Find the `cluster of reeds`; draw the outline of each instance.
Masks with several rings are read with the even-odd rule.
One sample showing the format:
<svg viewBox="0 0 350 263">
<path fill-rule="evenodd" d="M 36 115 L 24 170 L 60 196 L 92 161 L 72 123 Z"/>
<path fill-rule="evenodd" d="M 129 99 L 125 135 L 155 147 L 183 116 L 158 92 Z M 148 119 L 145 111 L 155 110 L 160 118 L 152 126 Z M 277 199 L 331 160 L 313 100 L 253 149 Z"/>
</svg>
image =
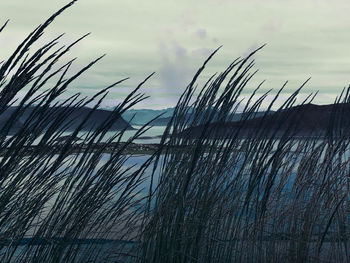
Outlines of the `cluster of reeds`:
<svg viewBox="0 0 350 263">
<path fill-rule="evenodd" d="M 214 123 L 228 123 L 233 120 L 237 108 L 242 105 L 242 92 L 256 72 L 251 73 L 254 63 L 252 57 L 259 49 L 243 59 L 237 59 L 221 74 L 212 76 L 196 95 L 196 81 L 216 51 L 203 64 L 180 98 L 172 118 L 163 135 L 158 152 L 137 167 L 125 167 L 128 157 L 122 151 L 147 129 L 146 124 L 121 147 L 117 147 L 125 130 L 119 131 L 102 143 L 107 133 L 123 112 L 147 97 L 138 92 L 144 81 L 114 109 L 107 120 L 87 132 L 80 144 L 75 142 L 84 125 L 100 105 L 110 89 L 122 81 L 115 83 L 90 98 L 82 98 L 77 94 L 65 100 L 60 99 L 71 83 L 97 62 L 98 58 L 72 76 L 67 76 L 73 60 L 58 67 L 61 58 L 85 36 L 66 47 L 58 47 L 60 36 L 33 51 L 31 49 L 53 20 L 76 1 L 72 1 L 34 30 L 0 66 L 0 116 L 13 104 L 19 91 L 26 95 L 18 101 L 16 110 L 0 129 L 0 262 L 298 262 L 349 262 L 349 149 L 349 90 L 345 90 L 335 101 L 326 133 L 303 139 L 296 137 L 300 124 L 295 116 L 284 114 L 296 104 L 300 88 L 279 106 L 276 114 L 270 114 L 284 87 L 276 95 L 254 129 L 247 129 L 248 123 L 260 109 L 268 94 L 257 96 L 260 86 L 244 101 L 243 117 L 236 128 L 224 133 Z M 94 102 L 95 106 L 85 118 L 71 120 L 80 123 L 66 142 L 58 143 L 57 139 L 67 132 L 69 125 L 65 121 L 73 111 Z M 9 137 L 10 132 L 29 107 L 33 109 L 21 128 Z M 150 179 L 149 194 L 146 200 L 139 195 L 141 183 Z M 105 154 L 105 148 L 117 141 L 111 154 Z M 146 178 L 145 169 L 154 167 L 151 178 Z M 308 104 L 314 97 L 310 95 L 302 104 Z M 187 132 L 196 127 L 195 137 Z M 54 115 L 52 109 L 63 109 Z M 276 124 L 271 127 L 271 117 Z M 74 155 L 69 149 L 74 145 Z M 35 141 L 37 146 L 29 148 Z"/>
<path fill-rule="evenodd" d="M 209 79 L 198 95 L 194 96 L 196 80 L 208 61 L 200 69 L 177 104 L 174 116 L 163 137 L 163 143 L 169 137 L 164 154 L 158 158 L 160 168 L 157 185 L 156 191 L 150 191 L 150 203 L 143 234 L 143 247 L 140 256 L 141 262 L 349 262 L 350 258 L 348 251 L 349 241 L 349 141 L 350 129 L 348 116 L 349 104 L 349 89 L 344 91 L 335 102 L 327 130 L 322 135 L 317 131 L 306 139 L 295 136 L 301 127 L 298 122 L 306 112 L 287 111 L 295 105 L 300 88 L 283 103 L 274 114 L 270 112 L 284 87 L 276 94 L 255 129 L 247 129 L 249 121 L 261 107 L 268 93 L 261 96 L 256 96 L 259 86 L 242 105 L 241 92 L 255 73 L 250 73 L 254 63 L 251 58 L 258 49 L 246 58 L 236 60 L 222 73 Z M 239 105 L 244 108 L 240 124 L 230 131 L 219 131 L 220 123 L 229 123 Z M 300 104 L 309 104 L 315 97 L 311 95 Z"/>
<path fill-rule="evenodd" d="M 54 14 L 44 23 L 35 29 L 0 66 L 0 114 L 4 114 L 14 102 L 17 105 L 14 112 L 1 127 L 0 164 L 0 262 L 111 262 L 111 250 L 123 252 L 122 243 L 108 244 L 110 252 L 106 253 L 105 239 L 123 240 L 126 235 L 129 241 L 136 236 L 139 222 L 139 209 L 138 186 L 143 180 L 143 171 L 148 164 L 147 162 L 136 169 L 132 167 L 125 167 L 125 161 L 130 157 L 121 153 L 135 139 L 147 129 L 142 127 L 128 142 L 117 148 L 125 129 L 116 132 L 103 143 L 110 128 L 120 117 L 122 113 L 146 97 L 138 91 L 142 83 L 110 112 L 110 116 L 102 123 L 87 132 L 79 145 L 75 143 L 77 136 L 91 116 L 98 108 L 110 89 L 124 80 L 119 81 L 100 91 L 90 98 L 82 97 L 78 93 L 66 99 L 60 98 L 69 85 L 98 61 L 101 57 L 95 60 L 71 76 L 67 73 L 74 60 L 64 64 L 60 62 L 70 49 L 86 36 L 80 38 L 68 46 L 59 46 L 60 36 L 34 50 L 33 46 L 56 17 L 75 2 L 75 0 Z M 83 118 L 72 118 L 69 123 L 65 121 L 73 111 L 92 104 L 94 105 L 89 114 Z M 78 123 L 76 130 L 67 133 L 71 136 L 62 143 L 56 140 L 68 132 L 71 122 Z M 116 149 L 106 156 L 103 151 L 112 141 L 117 142 Z M 20 120 L 25 122 L 19 129 L 13 129 Z M 25 97 L 16 100 L 16 96 L 21 90 Z M 29 108 L 31 113 L 23 120 L 23 115 Z M 70 151 L 73 144 L 75 149 L 74 156 Z M 35 141 L 36 147 L 30 147 Z"/>
</svg>

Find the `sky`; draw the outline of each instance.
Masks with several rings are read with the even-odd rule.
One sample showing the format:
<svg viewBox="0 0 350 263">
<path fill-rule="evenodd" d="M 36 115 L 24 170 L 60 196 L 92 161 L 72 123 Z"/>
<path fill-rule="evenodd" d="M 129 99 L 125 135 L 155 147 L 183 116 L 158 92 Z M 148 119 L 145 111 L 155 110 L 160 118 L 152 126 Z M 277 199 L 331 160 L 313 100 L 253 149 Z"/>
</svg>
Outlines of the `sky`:
<svg viewBox="0 0 350 263">
<path fill-rule="evenodd" d="M 244 91 L 243 96 L 249 95 L 261 81 L 266 80 L 261 90 L 261 94 L 269 89 L 278 90 L 285 81 L 289 81 L 282 98 L 296 89 L 307 79 L 311 79 L 303 90 L 301 97 L 313 92 L 320 91 L 314 102 L 321 104 L 332 103 L 341 90 L 350 84 L 350 1 L 345 0 L 177 0 L 79 0 L 76 4 L 59 17 L 48 29 L 42 40 L 47 41 L 62 33 L 66 33 L 62 40 L 62 44 L 67 44 L 88 32 L 92 34 L 72 50 L 66 61 L 74 57 L 79 57 L 72 70 L 78 70 L 90 61 L 103 54 L 108 55 L 84 75 L 70 87 L 67 94 L 79 92 L 89 96 L 112 83 L 126 77 L 131 77 L 128 81 L 112 89 L 103 106 L 112 107 L 127 95 L 129 91 L 150 74 L 155 71 L 154 76 L 147 82 L 142 90 L 150 98 L 139 104 L 137 108 L 151 108 L 160 109 L 174 106 L 187 85 L 197 70 L 212 51 L 222 45 L 220 50 L 209 63 L 199 82 L 200 85 L 215 72 L 222 72 L 236 57 L 244 57 L 251 51 L 262 45 L 267 44 L 255 57 L 258 73 Z M 0 0 L 0 24 L 10 18 L 10 22 L 4 32 L 0 34 L 0 61 L 6 59 L 24 37 L 53 13 L 69 1 L 59 0 L 53 1 L 33 0 Z"/>
</svg>

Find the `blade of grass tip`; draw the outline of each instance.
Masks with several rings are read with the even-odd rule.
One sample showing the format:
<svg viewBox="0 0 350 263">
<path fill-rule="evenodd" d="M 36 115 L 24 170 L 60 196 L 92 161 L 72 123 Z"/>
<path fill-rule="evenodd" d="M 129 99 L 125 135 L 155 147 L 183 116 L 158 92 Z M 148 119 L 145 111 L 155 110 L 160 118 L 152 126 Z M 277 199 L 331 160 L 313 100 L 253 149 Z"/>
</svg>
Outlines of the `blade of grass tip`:
<svg viewBox="0 0 350 263">
<path fill-rule="evenodd" d="M 8 19 L 0 29 L 0 34 L 2 32 L 7 25 L 10 20 Z"/>
</svg>

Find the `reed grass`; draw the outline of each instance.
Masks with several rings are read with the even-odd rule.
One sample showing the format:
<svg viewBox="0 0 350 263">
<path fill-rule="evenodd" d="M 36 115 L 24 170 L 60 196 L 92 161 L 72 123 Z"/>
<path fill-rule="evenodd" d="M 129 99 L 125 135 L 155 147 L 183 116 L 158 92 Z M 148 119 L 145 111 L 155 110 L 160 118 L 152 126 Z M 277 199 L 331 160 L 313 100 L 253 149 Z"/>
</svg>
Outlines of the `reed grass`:
<svg viewBox="0 0 350 263">
<path fill-rule="evenodd" d="M 265 100 L 267 93 L 259 97 L 255 96 L 259 88 L 247 99 L 240 126 L 223 134 L 213 122 L 230 122 L 240 102 L 242 91 L 256 72 L 250 73 L 254 63 L 251 58 L 261 47 L 245 58 L 234 61 L 224 72 L 211 78 L 196 96 L 196 80 L 214 53 L 199 70 L 177 104 L 174 116 L 168 126 L 163 138 L 163 142 L 170 136 L 164 155 L 158 158 L 160 168 L 157 191 L 150 191 L 149 200 L 154 201 L 154 206 L 149 205 L 144 226 L 142 251 L 139 262 L 311 262 L 348 262 L 349 215 L 349 123 L 348 118 L 349 88 L 335 100 L 326 135 L 315 134 L 304 140 L 295 136 L 300 127 L 298 120 L 302 119 L 303 112 L 280 114 L 295 106 L 298 93 L 305 84 L 282 103 L 274 114 L 270 112 L 284 87 L 277 93 L 260 122 L 253 130 L 245 129 Z M 311 94 L 300 105 L 311 103 L 315 94 Z M 200 127 L 195 136 L 187 131 L 193 127 Z M 173 151 L 176 147 L 192 149 L 190 151 Z M 271 128 L 271 122 L 276 124 Z"/>
<path fill-rule="evenodd" d="M 9 58 L 2 63 L 0 70 L 0 114 L 4 113 L 14 101 L 16 94 L 21 91 L 25 93 L 24 97 L 18 101 L 16 110 L 1 128 L 1 151 L 4 153 L 0 161 L 0 262 L 110 262 L 110 258 L 115 256 L 116 252 L 107 251 L 98 241 L 102 240 L 132 240 L 137 234 L 137 227 L 140 215 L 138 208 L 141 200 L 138 196 L 138 187 L 144 181 L 143 172 L 149 162 L 136 169 L 124 165 L 129 156 L 121 154 L 133 140 L 141 135 L 147 128 L 143 127 L 127 142 L 110 154 L 103 165 L 99 165 L 105 149 L 112 141 L 119 143 L 126 129 L 117 132 L 103 144 L 106 134 L 125 111 L 146 98 L 139 90 L 144 81 L 118 105 L 114 109 L 106 120 L 89 131 L 80 144 L 75 144 L 78 134 L 92 115 L 99 107 L 111 88 L 125 80 L 119 81 L 100 91 L 90 98 L 82 98 L 80 94 L 76 94 L 66 99 L 61 98 L 71 83 L 102 58 L 101 56 L 69 77 L 67 73 L 74 60 L 60 66 L 60 61 L 84 36 L 66 47 L 58 47 L 60 36 L 35 50 L 31 50 L 33 46 L 56 17 L 76 1 L 72 1 L 38 27 L 23 41 Z M 77 127 L 64 142 L 58 142 L 58 138 L 67 133 L 69 126 L 65 121 L 73 111 L 91 104 L 95 105 L 86 117 L 72 120 Z M 33 109 L 25 120 L 24 125 L 9 138 L 7 136 L 17 121 L 23 117 L 23 112 L 30 107 Z M 28 149 L 36 140 L 38 144 L 28 153 Z M 79 240 L 90 240 L 94 241 L 83 245 Z M 123 242 L 114 245 L 121 251 Z M 75 155 L 71 154 L 70 149 L 75 146 Z"/>
<path fill-rule="evenodd" d="M 163 135 L 158 151 L 137 167 L 128 167 L 125 162 L 133 156 L 122 152 L 149 128 L 145 125 L 121 147 L 117 147 L 126 129 L 118 131 L 103 144 L 106 134 L 125 111 L 147 98 L 140 90 L 150 75 L 112 111 L 108 119 L 93 129 L 77 144 L 78 134 L 100 106 L 110 89 L 125 80 L 118 81 L 89 98 L 76 94 L 63 101 L 62 96 L 73 82 L 103 57 L 98 58 L 73 75 L 68 76 L 68 71 L 74 60 L 58 67 L 62 58 L 86 36 L 80 38 L 67 47 L 59 47 L 60 36 L 32 51 L 33 46 L 56 17 L 76 2 L 72 1 L 34 30 L 0 66 L 0 115 L 13 104 L 18 92 L 24 92 L 25 96 L 19 100 L 16 110 L 0 129 L 0 150 L 2 154 L 0 160 L 0 262 L 7 262 L 282 262 L 349 262 L 349 134 L 349 88 L 344 90 L 335 101 L 327 130 L 324 135 L 316 134 L 306 139 L 296 138 L 303 112 L 283 114 L 296 105 L 297 97 L 305 83 L 280 105 L 275 105 L 285 86 L 278 91 L 254 130 L 247 129 L 249 122 L 261 108 L 269 93 L 258 96 L 260 86 L 246 99 L 240 125 L 229 132 L 222 133 L 213 122 L 230 123 L 241 102 L 242 93 L 255 73 L 253 55 L 263 47 L 257 49 L 245 58 L 236 60 L 220 74 L 211 76 L 203 87 L 197 90 L 197 80 L 218 49 L 204 63 L 179 99 L 174 114 Z M 80 124 L 63 143 L 57 139 L 67 132 L 70 124 L 64 123 L 74 110 L 95 103 L 88 116 L 70 121 Z M 29 107 L 34 109 L 19 130 L 7 137 Z M 150 181 L 149 193 L 145 198 L 139 195 L 141 183 L 146 180 Z M 105 149 L 113 142 L 118 142 L 103 164 Z M 300 104 L 305 105 L 313 101 L 314 93 Z M 193 136 L 187 132 L 196 126 L 197 134 Z M 149 179 L 145 172 L 147 168 L 154 169 Z M 37 145 L 28 153 L 28 147 L 37 141 Z M 52 115 L 52 108 L 64 110 Z M 74 146 L 75 155 L 69 150 Z M 6 29 L 7 21 L 0 31 Z M 277 107 L 273 115 L 270 110 Z M 271 115 L 275 124 L 271 126 Z"/>
</svg>

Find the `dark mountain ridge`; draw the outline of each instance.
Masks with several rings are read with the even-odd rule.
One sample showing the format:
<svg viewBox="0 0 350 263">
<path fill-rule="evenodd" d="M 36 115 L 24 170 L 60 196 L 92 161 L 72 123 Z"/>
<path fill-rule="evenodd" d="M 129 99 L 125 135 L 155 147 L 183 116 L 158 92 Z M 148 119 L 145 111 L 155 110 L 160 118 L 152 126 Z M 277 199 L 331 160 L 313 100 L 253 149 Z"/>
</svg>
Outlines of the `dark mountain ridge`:
<svg viewBox="0 0 350 263">
<path fill-rule="evenodd" d="M 67 108 L 72 111 L 64 120 L 60 127 L 67 125 L 67 131 L 72 131 L 76 129 L 80 124 L 83 119 L 90 113 L 92 109 L 85 107 L 81 108 Z M 100 109 L 96 109 L 91 115 L 88 120 L 83 127 L 82 131 L 87 131 L 95 128 L 102 124 L 110 115 L 113 112 L 111 111 Z M 21 115 L 18 121 L 16 121 L 9 131 L 9 135 L 13 134 L 19 130 L 30 116 L 35 108 L 36 107 L 32 106 L 26 109 Z M 120 116 L 119 116 L 113 124 L 110 129 L 110 131 L 116 131 L 124 129 L 130 130 L 134 128 Z M 5 124 L 17 110 L 19 108 L 16 106 L 11 106 L 0 115 L 0 130 Z M 49 117 L 50 115 L 53 121 L 61 114 L 66 110 L 62 107 L 51 107 L 47 109 Z M 39 111 L 44 110 L 43 108 L 40 108 Z"/>
<path fill-rule="evenodd" d="M 155 126 L 167 126 L 171 119 L 174 113 L 175 108 L 169 108 L 161 110 L 141 109 L 134 109 L 126 111 L 123 115 L 123 117 L 126 121 L 130 121 L 131 125 L 138 125 L 142 126 L 154 119 L 150 125 Z M 246 113 L 234 113 L 230 118 L 234 121 L 238 121 L 245 117 Z M 189 108 L 186 118 L 191 121 L 193 118 L 193 109 Z M 249 118 L 261 116 L 265 113 L 263 112 L 256 112 L 254 116 L 250 116 Z M 155 120 L 155 118 L 161 114 L 163 114 Z M 203 114 L 207 114 L 207 112 L 203 112 Z M 215 116 L 213 121 L 215 123 Z"/>
<path fill-rule="evenodd" d="M 251 137 L 257 134 L 257 132 L 261 132 L 266 135 L 270 135 L 277 131 L 276 136 L 279 137 L 288 132 L 294 136 L 308 137 L 313 136 L 325 136 L 327 132 L 337 127 L 345 131 L 346 129 L 350 130 L 350 104 L 332 104 L 326 105 L 304 104 L 269 114 L 265 116 L 261 116 L 243 121 L 221 122 L 214 122 L 209 124 L 207 132 L 210 137 L 226 137 L 233 132 L 238 131 L 239 137 Z M 182 132 L 180 136 L 193 137 L 198 137 L 202 132 L 204 128 L 204 124 L 200 126 L 191 127 Z"/>
</svg>

